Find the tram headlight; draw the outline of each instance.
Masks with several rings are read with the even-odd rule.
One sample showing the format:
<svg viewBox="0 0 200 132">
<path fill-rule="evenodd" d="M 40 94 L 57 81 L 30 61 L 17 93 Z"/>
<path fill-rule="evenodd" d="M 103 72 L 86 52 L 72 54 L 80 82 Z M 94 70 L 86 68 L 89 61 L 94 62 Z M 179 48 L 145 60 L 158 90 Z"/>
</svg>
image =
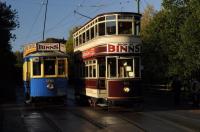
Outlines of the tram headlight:
<svg viewBox="0 0 200 132">
<path fill-rule="evenodd" d="M 54 88 L 54 80 L 50 80 L 50 79 L 45 82 L 47 82 L 47 86 L 46 86 L 49 90 L 53 90 Z"/>
<path fill-rule="evenodd" d="M 130 88 L 128 87 L 124 87 L 124 89 L 123 89 L 125 93 L 126 93 L 130 92 Z"/>
</svg>

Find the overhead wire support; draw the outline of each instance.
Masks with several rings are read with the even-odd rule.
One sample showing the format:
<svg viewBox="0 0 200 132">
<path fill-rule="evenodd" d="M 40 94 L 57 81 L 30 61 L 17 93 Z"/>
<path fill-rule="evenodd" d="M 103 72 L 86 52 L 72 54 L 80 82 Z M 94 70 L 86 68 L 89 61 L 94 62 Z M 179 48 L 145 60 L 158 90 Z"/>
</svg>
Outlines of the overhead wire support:
<svg viewBox="0 0 200 132">
<path fill-rule="evenodd" d="M 47 10 L 48 4 L 48 0 L 47 0 L 45 8 L 45 16 L 44 21 L 43 34 L 43 40 L 44 42 L 44 38 L 45 30 L 46 22 Z"/>
<path fill-rule="evenodd" d="M 89 19 L 93 19 L 91 17 L 84 15 L 80 13 L 75 10 L 74 9 L 74 13 L 84 17 Z"/>
</svg>

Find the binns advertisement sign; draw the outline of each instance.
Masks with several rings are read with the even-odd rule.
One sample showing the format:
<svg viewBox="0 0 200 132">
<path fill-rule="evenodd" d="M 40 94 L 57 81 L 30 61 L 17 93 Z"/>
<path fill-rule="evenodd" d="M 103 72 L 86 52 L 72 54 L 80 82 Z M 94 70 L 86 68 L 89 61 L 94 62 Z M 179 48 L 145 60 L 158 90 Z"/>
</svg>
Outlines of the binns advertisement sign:
<svg viewBox="0 0 200 132">
<path fill-rule="evenodd" d="M 121 54 L 127 53 L 125 54 L 130 53 L 141 53 L 141 45 L 139 44 L 132 44 L 128 43 L 124 44 L 119 43 L 121 44 L 111 43 L 113 44 L 107 44 L 103 45 L 88 49 L 82 52 L 82 58 L 87 58 L 92 57 L 98 54 L 108 54 L 123 53 Z"/>
<path fill-rule="evenodd" d="M 141 51 L 141 47 L 138 43 L 138 45 L 128 44 L 107 44 L 107 53 L 140 53 Z"/>
</svg>

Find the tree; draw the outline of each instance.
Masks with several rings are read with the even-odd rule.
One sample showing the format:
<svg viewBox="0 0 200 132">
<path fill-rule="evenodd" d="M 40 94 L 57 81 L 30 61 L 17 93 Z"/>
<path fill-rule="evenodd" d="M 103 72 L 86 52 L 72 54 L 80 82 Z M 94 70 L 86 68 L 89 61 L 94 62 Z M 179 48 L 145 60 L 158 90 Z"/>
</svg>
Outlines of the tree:
<svg viewBox="0 0 200 132">
<path fill-rule="evenodd" d="M 183 40 L 181 36 L 181 30 L 187 18 L 189 12 L 187 12 L 188 5 L 188 1 L 180 0 L 164 0 L 162 6 L 163 4 L 163 9 L 157 13 L 153 19 L 148 26 L 144 29 L 142 39 L 143 39 L 144 59 L 144 66 L 146 66 L 145 72 L 146 78 L 147 80 L 150 76 L 154 75 L 151 79 L 152 82 L 161 81 L 161 82 L 168 79 L 170 77 L 176 75 L 182 76 L 184 79 L 186 76 L 186 70 L 184 66 L 183 65 L 185 61 L 183 57 L 180 57 L 184 54 L 181 50 L 184 44 Z"/>
<path fill-rule="evenodd" d="M 6 3 L 4 3 L 0 1 L 0 37 L 1 35 L 0 44 L 0 57 L 1 65 L 0 74 L 1 72 L 0 80 L 1 88 L 0 97 L 14 97 L 15 89 L 14 89 L 16 81 L 15 80 L 16 71 L 15 70 L 15 61 L 16 63 L 15 57 L 11 50 L 11 46 L 10 41 L 13 39 L 15 39 L 15 35 L 12 34 L 11 31 L 18 27 L 17 14 L 16 10 L 12 10 L 11 7 L 12 6 L 7 6 Z"/>
<path fill-rule="evenodd" d="M 78 28 L 79 27 L 76 27 L 72 28 L 69 32 L 69 36 L 67 40 L 68 40 L 66 43 L 66 51 L 68 56 L 68 60 L 69 70 L 67 71 L 69 71 L 68 75 L 69 73 L 69 78 L 70 78 L 69 82 L 71 83 L 72 80 L 70 80 L 74 78 L 74 70 L 75 72 L 74 67 L 75 64 L 74 63 L 74 59 L 73 44 L 73 34 Z"/>
<path fill-rule="evenodd" d="M 149 3 L 145 9 L 144 8 L 144 13 L 142 14 L 141 25 L 141 33 L 142 35 L 143 31 L 152 20 L 156 13 L 155 9 L 154 9 L 153 5 L 149 5 Z"/>
</svg>

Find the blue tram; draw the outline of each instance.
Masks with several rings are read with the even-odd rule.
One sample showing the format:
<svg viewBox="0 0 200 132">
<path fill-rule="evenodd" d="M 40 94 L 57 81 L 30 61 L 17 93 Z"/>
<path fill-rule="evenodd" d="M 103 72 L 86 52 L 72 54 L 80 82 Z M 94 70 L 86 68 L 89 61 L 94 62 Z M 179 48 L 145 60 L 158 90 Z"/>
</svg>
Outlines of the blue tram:
<svg viewBox="0 0 200 132">
<path fill-rule="evenodd" d="M 66 97 L 66 92 L 68 85 L 68 72 L 67 67 L 68 65 L 66 53 L 64 44 L 56 43 L 33 43 L 24 46 L 24 51 L 23 53 L 24 57 L 23 70 L 24 92 L 26 100 L 27 103 L 32 101 L 33 98 L 62 97 Z"/>
</svg>

